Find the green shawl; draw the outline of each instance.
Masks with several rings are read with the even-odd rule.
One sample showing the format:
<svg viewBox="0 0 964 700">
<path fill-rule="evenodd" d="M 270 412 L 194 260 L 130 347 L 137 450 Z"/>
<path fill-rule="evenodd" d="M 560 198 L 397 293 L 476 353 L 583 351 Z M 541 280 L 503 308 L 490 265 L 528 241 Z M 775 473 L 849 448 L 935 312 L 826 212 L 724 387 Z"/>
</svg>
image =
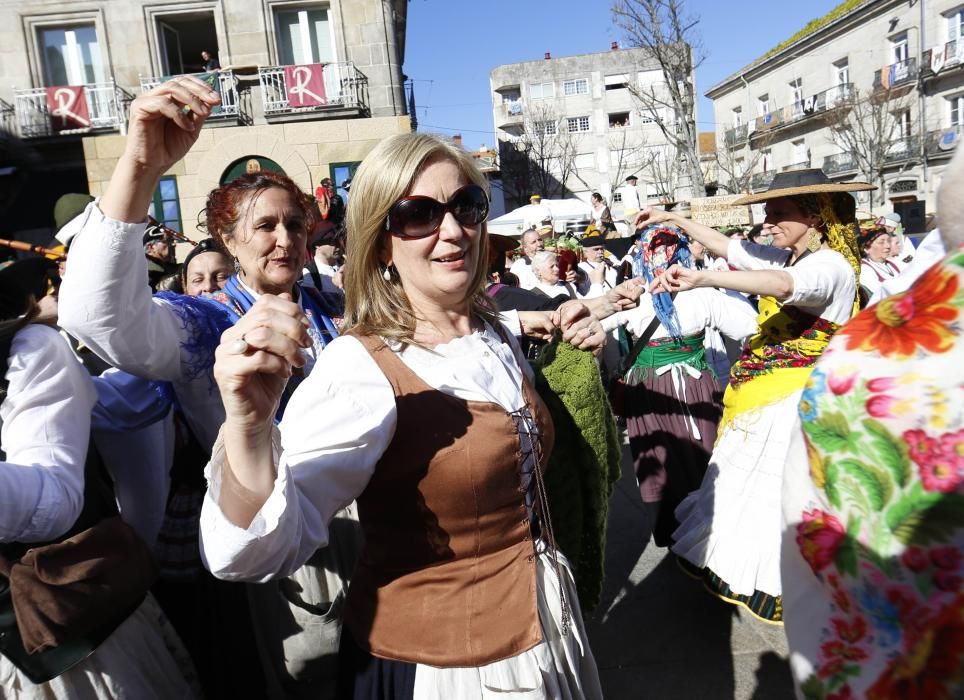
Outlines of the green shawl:
<svg viewBox="0 0 964 700">
<path fill-rule="evenodd" d="M 606 530 L 609 498 L 621 472 L 621 441 L 594 356 L 590 352 L 578 350 L 569 344 L 556 341 L 544 348 L 534 366 L 537 390 L 549 409 L 555 428 L 555 445 L 549 460 L 545 481 L 557 545 L 572 564 L 582 611 L 587 614 L 599 603 L 604 575 Z"/>
</svg>

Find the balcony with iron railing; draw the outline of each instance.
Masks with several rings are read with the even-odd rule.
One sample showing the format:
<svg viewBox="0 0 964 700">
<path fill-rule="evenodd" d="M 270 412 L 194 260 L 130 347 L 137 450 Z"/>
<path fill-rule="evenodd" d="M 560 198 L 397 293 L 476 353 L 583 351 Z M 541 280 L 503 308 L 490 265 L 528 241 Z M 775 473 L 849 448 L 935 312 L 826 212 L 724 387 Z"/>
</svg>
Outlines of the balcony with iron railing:
<svg viewBox="0 0 964 700">
<path fill-rule="evenodd" d="M 724 132 L 724 144 L 728 147 L 736 146 L 744 143 L 747 138 L 748 128 L 746 124 L 740 124 Z"/>
<path fill-rule="evenodd" d="M 824 112 L 846 105 L 852 101 L 855 93 L 852 83 L 844 83 L 832 87 L 783 108 L 779 108 L 755 119 L 753 133 L 749 135 L 751 139 L 756 138 L 770 132 L 800 123 Z"/>
<path fill-rule="evenodd" d="M 258 72 L 265 119 L 283 119 L 297 114 L 304 118 L 312 115 L 323 116 L 363 116 L 369 113 L 368 77 L 351 62 L 336 62 L 323 65 L 322 71 L 324 94 L 312 95 L 311 106 L 291 105 L 291 89 L 297 87 L 288 85 L 285 66 L 259 67 Z"/>
<path fill-rule="evenodd" d="M 916 81 L 918 76 L 918 65 L 917 58 L 910 58 L 903 61 L 897 62 L 876 71 L 874 75 L 873 88 L 876 90 L 891 89 L 902 85 L 909 85 Z"/>
<path fill-rule="evenodd" d="M 756 191 L 767 189 L 775 177 L 775 171 L 770 170 L 766 172 L 758 173 L 753 174 L 750 180 L 750 186 L 751 190 Z"/>
<path fill-rule="evenodd" d="M 964 136 L 964 126 L 960 125 L 956 125 L 941 129 L 929 131 L 925 137 L 925 150 L 928 157 L 935 158 L 950 158 L 953 154 L 956 148 Z"/>
<path fill-rule="evenodd" d="M 889 165 L 900 163 L 919 157 L 920 153 L 920 142 L 918 136 L 907 136 L 893 140 L 884 158 L 884 162 Z"/>
<path fill-rule="evenodd" d="M 0 129 L 9 133 L 14 133 L 16 128 L 16 120 L 14 107 L 4 100 L 0 99 Z"/>
<path fill-rule="evenodd" d="M 232 70 L 220 70 L 214 75 L 207 73 L 191 74 L 209 83 L 213 81 L 212 88 L 217 91 L 221 99 L 220 104 L 215 107 L 208 118 L 208 122 L 229 121 L 236 121 L 242 117 L 238 95 L 237 80 Z M 139 76 L 141 90 L 145 93 L 172 78 L 177 76 Z"/>
<path fill-rule="evenodd" d="M 75 113 L 60 115 L 51 113 L 48 101 L 48 88 L 13 89 L 16 132 L 23 138 L 43 137 L 58 134 L 65 135 L 120 130 L 127 120 L 127 108 L 134 96 L 110 81 L 82 85 L 87 115 L 83 116 L 79 105 Z"/>
<path fill-rule="evenodd" d="M 924 52 L 922 59 L 922 72 L 930 75 L 959 68 L 964 65 L 964 37 L 935 46 Z"/>
<path fill-rule="evenodd" d="M 801 161 L 784 166 L 780 168 L 780 172 L 787 172 L 799 170 L 809 169 L 811 166 L 811 162 L 809 158 L 805 160 Z"/>
<path fill-rule="evenodd" d="M 839 175 L 857 170 L 857 163 L 851 153 L 841 153 L 830 155 L 825 157 L 822 170 L 829 176 Z"/>
</svg>

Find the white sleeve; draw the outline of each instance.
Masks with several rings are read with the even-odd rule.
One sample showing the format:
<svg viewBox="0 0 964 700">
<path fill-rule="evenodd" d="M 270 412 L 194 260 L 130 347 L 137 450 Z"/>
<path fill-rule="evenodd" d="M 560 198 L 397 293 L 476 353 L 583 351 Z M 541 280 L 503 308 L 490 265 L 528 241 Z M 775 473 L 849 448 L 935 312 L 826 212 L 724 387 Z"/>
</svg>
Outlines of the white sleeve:
<svg viewBox="0 0 964 700">
<path fill-rule="evenodd" d="M 608 332 L 621 325 L 638 337 L 649 325 L 655 316 L 655 312 L 652 302 L 652 297 L 648 293 L 641 296 L 637 307 L 618 312 L 601 321 L 603 328 Z"/>
<path fill-rule="evenodd" d="M 727 252 L 727 262 L 736 269 L 749 271 L 756 270 L 783 269 L 791 255 L 789 251 L 784 249 L 765 246 L 742 240 L 730 240 Z"/>
<path fill-rule="evenodd" d="M 392 440 L 396 424 L 395 396 L 391 385 L 359 340 L 345 335 L 327 345 L 314 370 L 292 395 L 280 426 L 280 456 L 274 490 L 246 530 L 235 526 L 224 516 L 218 504 L 224 453 L 220 437 L 215 445 L 207 471 L 208 485 L 200 520 L 201 552 L 207 568 L 217 577 L 230 580 L 264 581 L 289 575 L 328 542 L 328 524 L 335 513 L 356 498 L 368 484 L 377 463 Z"/>
<path fill-rule="evenodd" d="M 741 341 L 757 332 L 757 313 L 750 302 L 743 295 L 726 293 L 716 289 L 701 289 L 700 292 L 705 294 L 710 312 L 711 325 L 722 334 L 736 341 Z"/>
<path fill-rule="evenodd" d="M 513 337 L 521 337 L 523 333 L 518 310 L 509 309 L 498 313 L 498 320 Z"/>
<path fill-rule="evenodd" d="M 189 345 L 199 331 L 172 305 L 153 297 L 148 283 L 147 264 L 141 242 L 145 224 L 130 224 L 107 218 L 92 202 L 83 214 L 84 219 L 81 231 L 73 240 L 67 269 L 60 292 L 58 309 L 60 326 L 88 346 L 99 356 L 117 368 L 145 378 L 173 381 L 186 379 L 195 361 L 182 362 L 182 349 Z"/>
<path fill-rule="evenodd" d="M 794 286 L 792 294 L 784 303 L 802 308 L 815 308 L 824 309 L 834 301 L 840 302 L 839 295 L 847 295 L 845 307 L 852 304 L 855 291 L 855 274 L 841 254 L 827 250 L 822 250 L 808 257 L 805 264 L 799 264 L 784 269 L 793 278 Z"/>
<path fill-rule="evenodd" d="M 0 541 L 38 542 L 61 536 L 74 524 L 83 506 L 84 470 L 89 438 L 91 409 L 96 400 L 95 391 L 87 372 L 74 356 L 67 344 L 54 329 L 38 325 L 29 325 L 17 333 L 12 342 L 7 371 L 8 393 L 0 408 L 3 424 L 0 437 L 7 461 L 0 463 Z"/>
</svg>

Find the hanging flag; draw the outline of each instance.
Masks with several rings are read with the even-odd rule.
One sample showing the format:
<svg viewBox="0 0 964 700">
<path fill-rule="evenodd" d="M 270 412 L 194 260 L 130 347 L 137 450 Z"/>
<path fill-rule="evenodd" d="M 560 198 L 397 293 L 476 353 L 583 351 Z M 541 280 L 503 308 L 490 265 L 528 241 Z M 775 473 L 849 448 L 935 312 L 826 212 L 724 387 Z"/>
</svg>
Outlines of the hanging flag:
<svg viewBox="0 0 964 700">
<path fill-rule="evenodd" d="M 46 101 L 52 127 L 55 132 L 74 129 L 89 128 L 91 124 L 88 106 L 83 86 L 58 86 L 46 88 Z"/>
<path fill-rule="evenodd" d="M 325 90 L 323 64 L 309 64 L 284 66 L 286 96 L 290 107 L 295 108 L 319 106 L 328 104 Z"/>
<path fill-rule="evenodd" d="M 942 47 L 938 47 L 931 50 L 930 64 L 931 70 L 935 73 L 939 73 L 945 65 L 945 51 Z"/>
</svg>

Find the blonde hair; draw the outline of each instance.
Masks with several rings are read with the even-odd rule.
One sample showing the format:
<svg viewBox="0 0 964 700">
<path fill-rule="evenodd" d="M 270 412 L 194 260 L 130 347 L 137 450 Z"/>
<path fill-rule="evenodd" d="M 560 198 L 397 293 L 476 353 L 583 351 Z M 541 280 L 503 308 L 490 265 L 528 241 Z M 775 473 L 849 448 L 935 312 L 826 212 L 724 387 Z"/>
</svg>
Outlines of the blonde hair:
<svg viewBox="0 0 964 700">
<path fill-rule="evenodd" d="M 363 335 L 374 335 L 412 345 L 417 317 L 402 287 L 396 271 L 390 270 L 387 280 L 381 257 L 386 248 L 386 220 L 391 207 L 410 192 L 416 179 L 429 163 L 442 160 L 454 163 L 467 181 L 480 186 L 489 194 L 488 182 L 471 157 L 466 152 L 435 136 L 414 133 L 393 136 L 381 142 L 364 160 L 354 176 L 346 214 L 346 256 L 348 260 L 344 275 L 345 295 L 345 331 L 353 330 Z M 465 298 L 469 313 L 493 324 L 497 323 L 497 316 L 485 294 L 485 283 L 488 255 L 488 236 L 486 223 L 482 222 L 479 243 L 479 254 Z"/>
</svg>

